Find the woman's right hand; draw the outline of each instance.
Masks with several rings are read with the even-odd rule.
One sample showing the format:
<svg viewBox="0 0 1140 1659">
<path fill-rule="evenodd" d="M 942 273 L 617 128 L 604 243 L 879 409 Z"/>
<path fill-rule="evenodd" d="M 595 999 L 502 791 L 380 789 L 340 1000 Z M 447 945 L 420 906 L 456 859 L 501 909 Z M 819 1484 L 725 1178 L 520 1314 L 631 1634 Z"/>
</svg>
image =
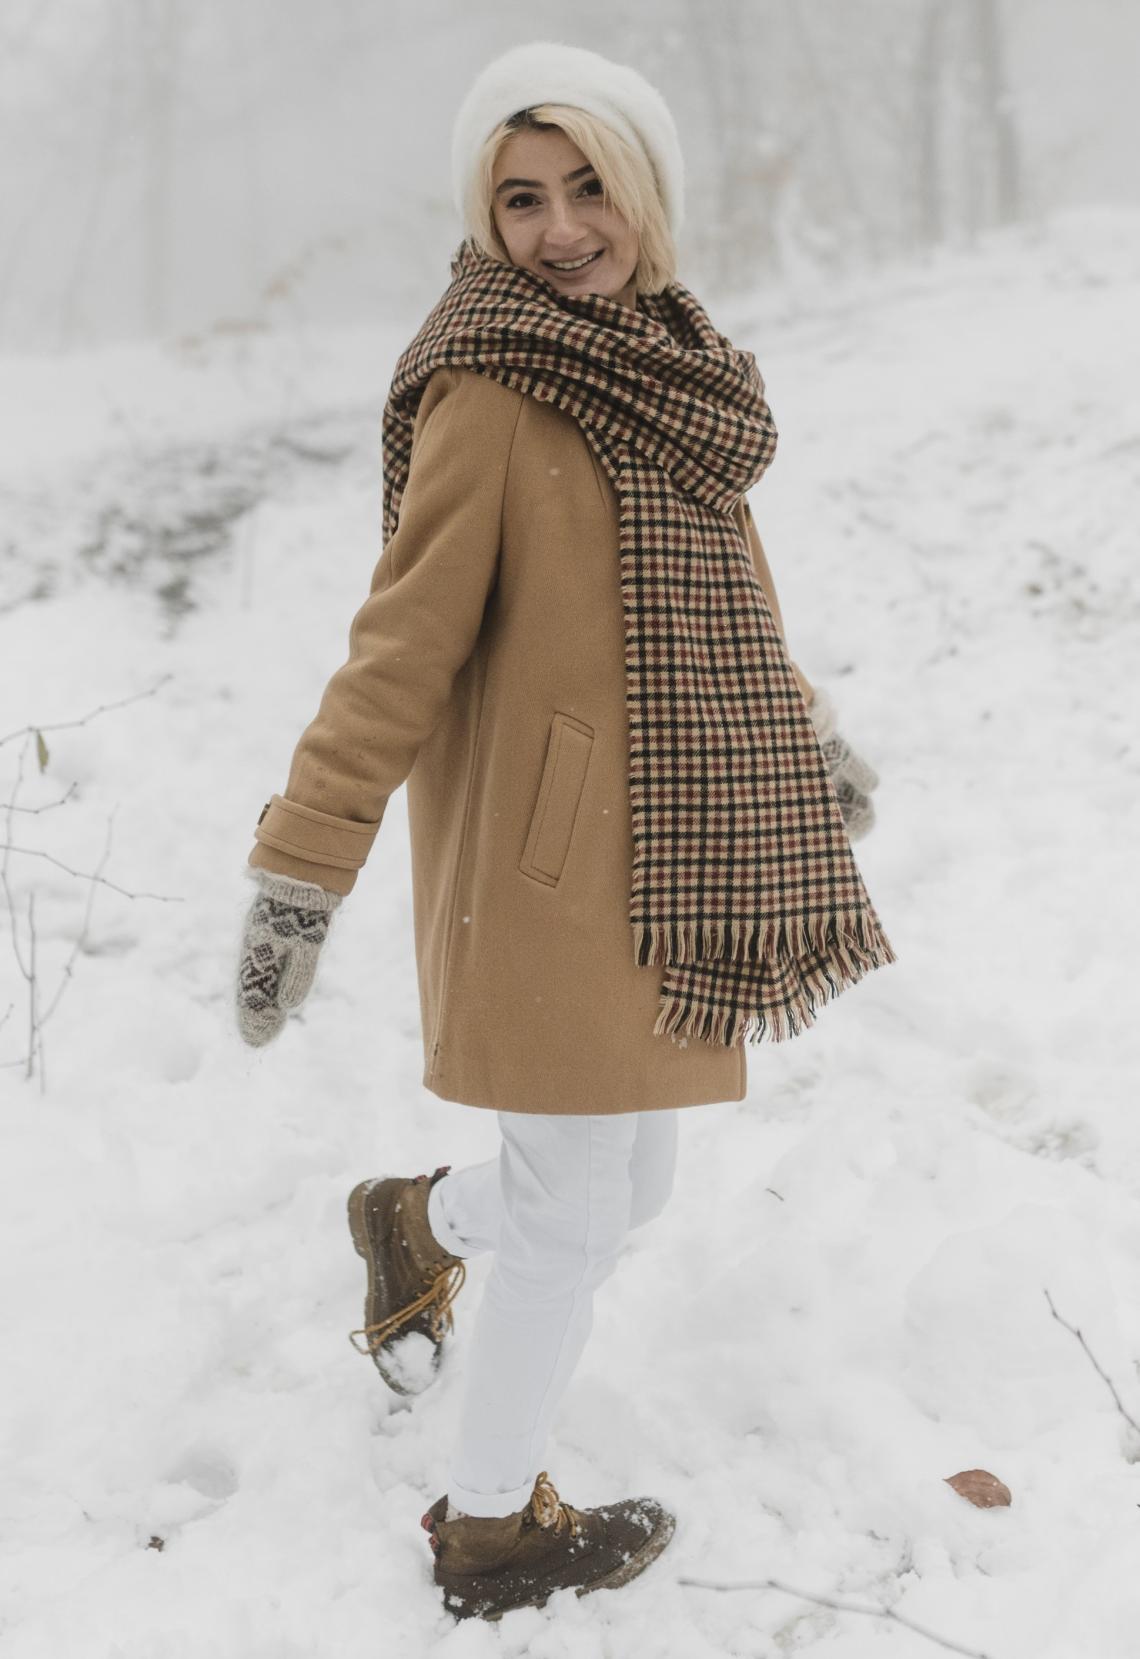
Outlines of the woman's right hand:
<svg viewBox="0 0 1140 1659">
<path fill-rule="evenodd" d="M 237 1014 L 241 1038 L 251 1046 L 264 1046 L 280 1032 L 290 1011 L 300 1007 L 313 983 L 320 949 L 326 938 L 332 914 L 342 897 L 321 887 L 260 869 L 256 874 L 259 891 L 251 904 L 244 923 L 237 988 Z"/>
<path fill-rule="evenodd" d="M 834 701 L 823 688 L 816 686 L 808 711 L 835 790 L 849 840 L 859 840 L 869 832 L 875 821 L 875 809 L 870 796 L 880 781 L 873 767 L 854 751 L 837 729 L 837 717 Z"/>
</svg>

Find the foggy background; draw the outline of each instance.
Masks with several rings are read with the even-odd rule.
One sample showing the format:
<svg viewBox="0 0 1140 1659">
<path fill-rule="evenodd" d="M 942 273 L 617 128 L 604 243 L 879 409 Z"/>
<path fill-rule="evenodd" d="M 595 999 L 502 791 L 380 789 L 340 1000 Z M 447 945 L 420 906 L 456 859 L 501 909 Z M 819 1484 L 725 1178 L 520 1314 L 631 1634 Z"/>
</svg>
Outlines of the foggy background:
<svg viewBox="0 0 1140 1659">
<path fill-rule="evenodd" d="M 140 335 L 301 324 L 365 324 L 417 318 L 446 283 L 448 257 L 459 237 L 449 196 L 448 143 L 451 115 L 478 66 L 509 46 L 530 38 L 562 39 L 638 65 L 665 94 L 677 118 L 689 179 L 680 279 L 713 299 L 779 277 L 805 280 L 945 242 L 966 243 L 983 228 L 1077 204 L 1138 202 L 1140 8 L 1124 0 L 664 0 L 634 6 L 518 0 L 475 6 L 455 0 L 5 0 L 0 23 L 0 350 L 54 350 Z"/>
</svg>

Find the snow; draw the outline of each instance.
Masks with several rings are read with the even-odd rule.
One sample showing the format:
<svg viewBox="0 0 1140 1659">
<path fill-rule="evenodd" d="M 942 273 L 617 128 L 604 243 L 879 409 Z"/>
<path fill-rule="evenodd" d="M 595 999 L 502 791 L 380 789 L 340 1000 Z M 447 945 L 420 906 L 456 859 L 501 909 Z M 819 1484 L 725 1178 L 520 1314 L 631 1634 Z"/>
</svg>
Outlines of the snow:
<svg viewBox="0 0 1140 1659">
<path fill-rule="evenodd" d="M 836 696 L 842 730 L 879 770 L 878 825 L 856 854 L 899 960 L 846 995 L 796 1042 L 748 1049 L 749 1098 L 682 1112 L 678 1186 L 662 1217 L 629 1238 L 543 1460 L 564 1499 L 579 1506 L 652 1493 L 679 1516 L 671 1547 L 627 1588 L 458 1627 L 440 1605 L 419 1515 L 438 1496 L 487 1258 L 471 1260 L 440 1382 L 414 1402 L 397 1398 L 349 1346 L 365 1283 L 343 1216 L 357 1179 L 483 1160 L 497 1149 L 496 1119 L 423 1091 L 404 795 L 394 797 L 358 888 L 337 914 L 311 1002 L 267 1051 L 239 1045 L 230 1006 L 252 828 L 333 668 L 380 548 L 379 414 L 389 368 L 415 317 L 382 332 L 233 337 L 5 361 L 0 736 L 138 698 L 47 738 L 47 771 L 27 753 L 18 805 L 66 804 L 12 821 L 12 839 L 87 873 L 98 867 L 113 814 L 106 878 L 142 898 L 99 887 L 73 977 L 43 1032 L 46 1083 L 0 1070 L 4 1437 L 0 1538 L 0 1634 L 7 1659 L 321 1659 L 375 1647 L 408 1656 L 683 1659 L 816 1653 L 847 1659 L 939 1652 L 916 1631 L 763 1588 L 711 1591 L 679 1580 L 777 1581 L 822 1597 L 879 1605 L 991 1659 L 1121 1659 L 1135 1652 L 1140 1445 L 1067 1320 L 1140 1421 L 1140 1122 L 1133 1106 L 1140 1042 L 1130 999 L 1137 823 L 1135 526 L 1140 520 L 1140 410 L 1134 335 L 1140 285 L 1140 214 L 1088 209 L 825 289 L 765 292 L 717 316 L 759 358 L 781 435 L 778 459 L 753 497 L 796 658 Z M 20 940 L 33 892 L 42 1001 L 50 1001 L 81 927 L 89 887 L 40 857 L 11 856 Z M 25 1049 L 27 989 L 0 939 L 0 1062 Z M 1011 1487 L 1012 1507 L 977 1511 L 944 1478 L 980 1466 Z M 20 741 L 0 746 L 0 788 L 11 795 Z M 185 540 L 204 489 L 210 506 L 201 549 Z"/>
</svg>

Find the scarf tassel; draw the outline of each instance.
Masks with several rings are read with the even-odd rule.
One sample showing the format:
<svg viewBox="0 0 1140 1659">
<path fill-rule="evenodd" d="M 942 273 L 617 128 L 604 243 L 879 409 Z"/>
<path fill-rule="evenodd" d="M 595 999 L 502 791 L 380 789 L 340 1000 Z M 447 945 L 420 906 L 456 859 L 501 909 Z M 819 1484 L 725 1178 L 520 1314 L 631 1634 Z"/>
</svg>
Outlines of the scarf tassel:
<svg viewBox="0 0 1140 1659">
<path fill-rule="evenodd" d="M 794 988 L 767 1005 L 745 1012 L 695 993 L 664 990 L 653 1035 L 680 1035 L 726 1046 L 793 1039 L 814 1024 L 817 1012 L 873 969 L 896 961 L 894 951 L 875 919 L 861 910 L 791 921 L 781 920 L 758 924 L 646 924 L 637 935 L 636 959 L 640 965 L 661 961 L 673 966 L 700 960 L 712 971 L 729 953 L 723 949 L 727 939 L 733 960 L 777 963 L 782 973 L 790 969 L 795 978 Z M 704 951 L 698 956 L 691 955 L 699 928 Z"/>
</svg>

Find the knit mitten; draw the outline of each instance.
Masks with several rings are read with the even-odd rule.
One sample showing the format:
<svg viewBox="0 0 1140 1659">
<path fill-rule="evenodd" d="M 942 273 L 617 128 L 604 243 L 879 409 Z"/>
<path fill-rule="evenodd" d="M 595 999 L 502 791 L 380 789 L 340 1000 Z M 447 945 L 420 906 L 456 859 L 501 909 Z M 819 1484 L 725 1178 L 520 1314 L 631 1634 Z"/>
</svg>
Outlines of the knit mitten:
<svg viewBox="0 0 1140 1659">
<path fill-rule="evenodd" d="M 856 753 L 837 730 L 835 705 L 829 694 L 817 685 L 809 712 L 835 791 L 849 838 L 853 841 L 865 836 L 875 823 L 875 812 L 869 794 L 879 783 L 878 775 L 872 767 Z"/>
<path fill-rule="evenodd" d="M 300 1006 L 313 984 L 320 948 L 326 938 L 333 910 L 341 903 L 341 896 L 316 885 L 258 869 L 256 877 L 260 891 L 251 903 L 244 925 L 237 988 L 237 1013 L 241 1037 L 250 1046 L 263 1046 L 280 1032 L 290 1011 Z"/>
</svg>

